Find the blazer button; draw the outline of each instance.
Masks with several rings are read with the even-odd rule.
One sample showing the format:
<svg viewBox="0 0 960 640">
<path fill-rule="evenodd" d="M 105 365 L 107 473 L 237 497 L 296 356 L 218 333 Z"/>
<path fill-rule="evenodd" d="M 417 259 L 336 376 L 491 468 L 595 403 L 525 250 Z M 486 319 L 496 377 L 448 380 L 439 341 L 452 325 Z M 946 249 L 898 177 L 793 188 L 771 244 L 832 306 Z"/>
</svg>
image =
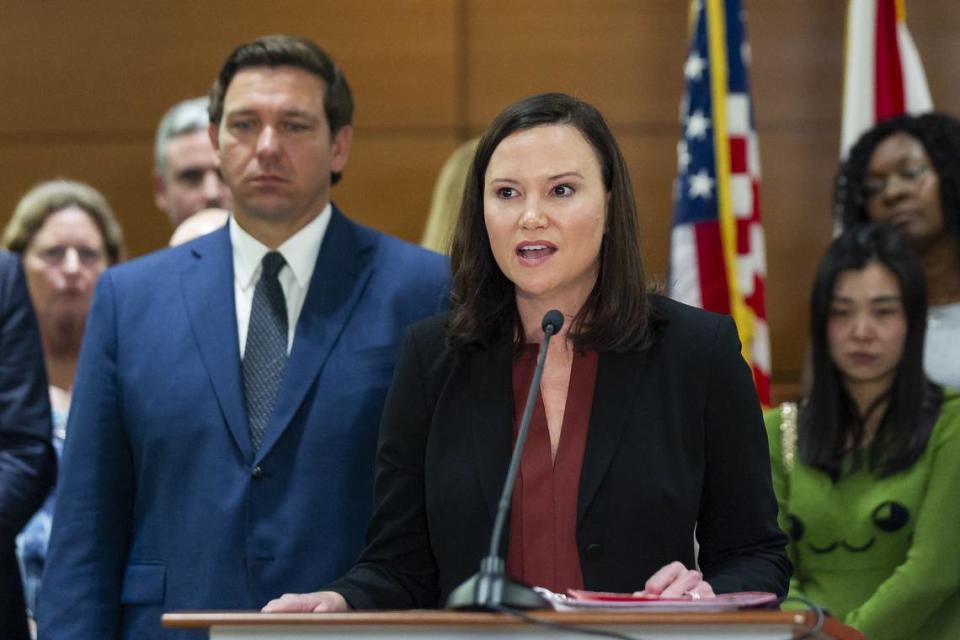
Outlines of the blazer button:
<svg viewBox="0 0 960 640">
<path fill-rule="evenodd" d="M 253 468 L 251 474 L 254 479 L 259 479 L 263 477 L 263 473 L 262 468 L 258 465 Z"/>
<path fill-rule="evenodd" d="M 595 543 L 591 543 L 586 546 L 584 553 L 586 559 L 591 560 L 596 560 L 600 558 L 603 553 L 603 547 L 599 544 Z"/>
</svg>

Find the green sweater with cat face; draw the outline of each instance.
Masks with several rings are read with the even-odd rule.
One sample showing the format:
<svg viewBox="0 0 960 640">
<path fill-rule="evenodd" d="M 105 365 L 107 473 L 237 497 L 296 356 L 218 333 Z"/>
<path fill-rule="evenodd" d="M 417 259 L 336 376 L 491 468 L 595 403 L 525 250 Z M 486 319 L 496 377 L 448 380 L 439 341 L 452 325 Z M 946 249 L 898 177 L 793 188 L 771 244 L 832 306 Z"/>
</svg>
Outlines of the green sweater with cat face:
<svg viewBox="0 0 960 640">
<path fill-rule="evenodd" d="M 828 610 L 830 614 L 877 640 L 926 639 L 960 639 L 960 394 L 953 393 L 947 397 L 923 455 L 909 469 L 883 479 L 863 469 L 845 474 L 834 484 L 826 474 L 790 458 L 796 447 L 796 406 L 786 404 L 765 414 L 780 525 L 791 538 L 789 553 L 795 568 L 789 594 L 806 597 Z"/>
</svg>

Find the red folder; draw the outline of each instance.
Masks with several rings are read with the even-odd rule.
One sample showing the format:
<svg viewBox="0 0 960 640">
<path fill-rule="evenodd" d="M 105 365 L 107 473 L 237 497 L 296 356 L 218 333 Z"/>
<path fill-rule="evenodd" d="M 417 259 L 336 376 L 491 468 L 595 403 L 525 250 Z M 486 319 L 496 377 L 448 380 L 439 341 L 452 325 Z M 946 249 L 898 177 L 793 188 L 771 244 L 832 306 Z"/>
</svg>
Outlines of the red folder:
<svg viewBox="0 0 960 640">
<path fill-rule="evenodd" d="M 764 592 L 740 592 L 723 594 L 713 597 L 694 599 L 689 596 L 678 598 L 661 598 L 654 596 L 638 596 L 628 593 L 597 592 L 570 589 L 565 596 L 560 595 L 556 598 L 551 600 L 557 609 L 618 609 L 652 611 L 721 611 L 748 608 L 776 608 L 778 601 L 775 594 Z"/>
</svg>

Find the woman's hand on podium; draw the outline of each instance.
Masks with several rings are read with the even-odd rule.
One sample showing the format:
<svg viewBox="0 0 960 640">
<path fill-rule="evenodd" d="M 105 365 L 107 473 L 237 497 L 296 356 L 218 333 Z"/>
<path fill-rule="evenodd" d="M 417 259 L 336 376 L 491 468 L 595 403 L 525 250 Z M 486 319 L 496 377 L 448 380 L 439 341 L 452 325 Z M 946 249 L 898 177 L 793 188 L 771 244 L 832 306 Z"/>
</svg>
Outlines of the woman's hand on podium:
<svg viewBox="0 0 960 640">
<path fill-rule="evenodd" d="M 338 593 L 331 591 L 320 591 L 306 594 L 284 594 L 279 598 L 270 601 L 262 608 L 261 612 L 272 613 L 332 613 L 349 611 L 350 608 L 345 599 Z"/>
<path fill-rule="evenodd" d="M 647 580 L 643 591 L 636 592 L 635 595 L 641 596 L 665 598 L 675 598 L 688 597 L 696 600 L 715 597 L 712 587 L 708 582 L 704 581 L 701 572 L 694 570 L 688 570 L 681 562 L 675 561 L 663 567 Z"/>
</svg>

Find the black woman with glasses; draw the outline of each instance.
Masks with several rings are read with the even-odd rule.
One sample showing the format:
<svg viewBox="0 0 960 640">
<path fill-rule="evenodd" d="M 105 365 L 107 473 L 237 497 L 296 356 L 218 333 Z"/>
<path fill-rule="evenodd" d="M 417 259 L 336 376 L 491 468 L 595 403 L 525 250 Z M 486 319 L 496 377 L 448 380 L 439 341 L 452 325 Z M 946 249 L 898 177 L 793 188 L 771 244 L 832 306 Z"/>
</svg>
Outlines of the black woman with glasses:
<svg viewBox="0 0 960 640">
<path fill-rule="evenodd" d="M 902 116 L 881 122 L 863 135 L 853 147 L 838 179 L 835 206 L 845 228 L 864 221 L 885 222 L 898 228 L 905 236 L 920 259 L 926 278 L 929 308 L 924 360 L 925 373 L 935 382 L 948 387 L 960 388 L 960 120 L 943 114 L 931 113 L 918 116 Z"/>
</svg>

